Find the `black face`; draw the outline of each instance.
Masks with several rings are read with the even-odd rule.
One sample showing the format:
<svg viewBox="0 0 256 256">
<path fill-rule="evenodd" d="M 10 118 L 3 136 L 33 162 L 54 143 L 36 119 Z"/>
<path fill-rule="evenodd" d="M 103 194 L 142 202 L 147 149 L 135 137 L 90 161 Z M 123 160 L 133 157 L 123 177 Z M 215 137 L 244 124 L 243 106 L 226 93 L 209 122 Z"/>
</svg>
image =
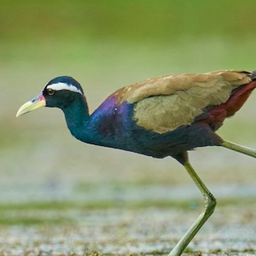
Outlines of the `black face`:
<svg viewBox="0 0 256 256">
<path fill-rule="evenodd" d="M 62 76 L 52 79 L 45 87 L 42 93 L 45 98 L 47 107 L 57 107 L 63 109 L 71 105 L 74 100 L 83 96 L 83 90 L 81 86 L 76 80 L 71 77 L 67 76 Z"/>
</svg>

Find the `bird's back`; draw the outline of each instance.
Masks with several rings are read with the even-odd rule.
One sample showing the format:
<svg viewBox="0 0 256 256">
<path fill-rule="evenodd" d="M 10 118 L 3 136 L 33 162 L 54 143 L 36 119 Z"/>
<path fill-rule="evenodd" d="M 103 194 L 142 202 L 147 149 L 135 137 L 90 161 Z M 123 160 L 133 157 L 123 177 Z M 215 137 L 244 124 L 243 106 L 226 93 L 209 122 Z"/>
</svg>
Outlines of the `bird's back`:
<svg viewBox="0 0 256 256">
<path fill-rule="evenodd" d="M 251 82 L 251 73 L 247 72 L 227 71 L 218 71 L 214 72 L 201 74 L 189 74 L 166 76 L 151 79 L 125 87 L 117 91 L 116 95 L 120 103 L 127 101 L 132 104 L 135 104 L 134 117 L 138 125 L 158 133 L 163 133 L 174 130 L 183 125 L 190 125 L 194 121 L 196 117 L 203 113 L 204 109 L 208 106 L 216 106 L 226 102 L 229 98 L 233 90 L 240 86 Z"/>
</svg>

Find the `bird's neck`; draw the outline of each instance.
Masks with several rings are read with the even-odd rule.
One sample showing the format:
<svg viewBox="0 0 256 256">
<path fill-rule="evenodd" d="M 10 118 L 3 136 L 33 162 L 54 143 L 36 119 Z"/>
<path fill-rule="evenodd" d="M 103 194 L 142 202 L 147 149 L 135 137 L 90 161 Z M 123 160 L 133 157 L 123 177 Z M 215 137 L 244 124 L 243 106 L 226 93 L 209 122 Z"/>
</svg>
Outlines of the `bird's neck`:
<svg viewBox="0 0 256 256">
<path fill-rule="evenodd" d="M 85 96 L 77 98 L 74 102 L 73 102 L 66 108 L 62 109 L 64 113 L 66 121 L 68 128 L 73 136 L 80 140 L 86 141 L 90 138 L 86 138 L 89 137 L 86 133 L 86 128 L 89 117 L 89 113 L 88 106 Z"/>
</svg>

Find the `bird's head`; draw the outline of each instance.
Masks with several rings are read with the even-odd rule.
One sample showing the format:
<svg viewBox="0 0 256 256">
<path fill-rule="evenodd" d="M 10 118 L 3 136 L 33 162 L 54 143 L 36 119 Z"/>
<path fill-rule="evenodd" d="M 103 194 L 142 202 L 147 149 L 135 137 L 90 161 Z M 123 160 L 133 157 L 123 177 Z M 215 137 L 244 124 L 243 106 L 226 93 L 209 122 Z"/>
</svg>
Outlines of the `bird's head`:
<svg viewBox="0 0 256 256">
<path fill-rule="evenodd" d="M 62 109 L 64 109 L 70 105 L 76 98 L 84 95 L 83 90 L 80 84 L 76 80 L 71 77 L 67 76 L 61 76 L 53 79 L 45 86 L 43 90 L 38 96 L 22 105 L 15 116 L 17 117 L 27 113 L 42 107 L 56 107 Z"/>
</svg>

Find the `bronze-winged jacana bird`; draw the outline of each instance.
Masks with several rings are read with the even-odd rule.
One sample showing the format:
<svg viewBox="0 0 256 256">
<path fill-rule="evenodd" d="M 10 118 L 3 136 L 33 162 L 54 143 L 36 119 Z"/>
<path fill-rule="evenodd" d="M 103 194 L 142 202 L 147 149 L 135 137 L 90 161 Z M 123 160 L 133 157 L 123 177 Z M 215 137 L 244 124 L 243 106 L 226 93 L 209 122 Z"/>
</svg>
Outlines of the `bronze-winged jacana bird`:
<svg viewBox="0 0 256 256">
<path fill-rule="evenodd" d="M 203 195 L 205 202 L 205 209 L 169 254 L 173 256 L 181 255 L 184 250 L 215 209 L 216 201 L 214 197 L 196 173 L 189 161 L 188 151 L 199 147 L 212 146 L 221 146 L 256 158 L 256 150 L 251 149 L 226 141 L 215 133 L 222 125 L 226 118 L 234 115 L 243 105 L 256 86 L 256 72 L 238 71 L 227 70 L 200 74 L 169 75 L 150 79 L 121 88 L 111 95 L 90 115 L 86 99 L 81 86 L 76 80 L 68 76 L 63 76 L 52 79 L 44 88 L 41 94 L 23 105 L 17 112 L 17 116 L 45 106 L 60 108 L 64 113 L 68 127 L 72 135 L 82 142 L 129 151 L 157 158 L 163 158 L 169 156 L 173 157 L 183 165 Z"/>
</svg>

